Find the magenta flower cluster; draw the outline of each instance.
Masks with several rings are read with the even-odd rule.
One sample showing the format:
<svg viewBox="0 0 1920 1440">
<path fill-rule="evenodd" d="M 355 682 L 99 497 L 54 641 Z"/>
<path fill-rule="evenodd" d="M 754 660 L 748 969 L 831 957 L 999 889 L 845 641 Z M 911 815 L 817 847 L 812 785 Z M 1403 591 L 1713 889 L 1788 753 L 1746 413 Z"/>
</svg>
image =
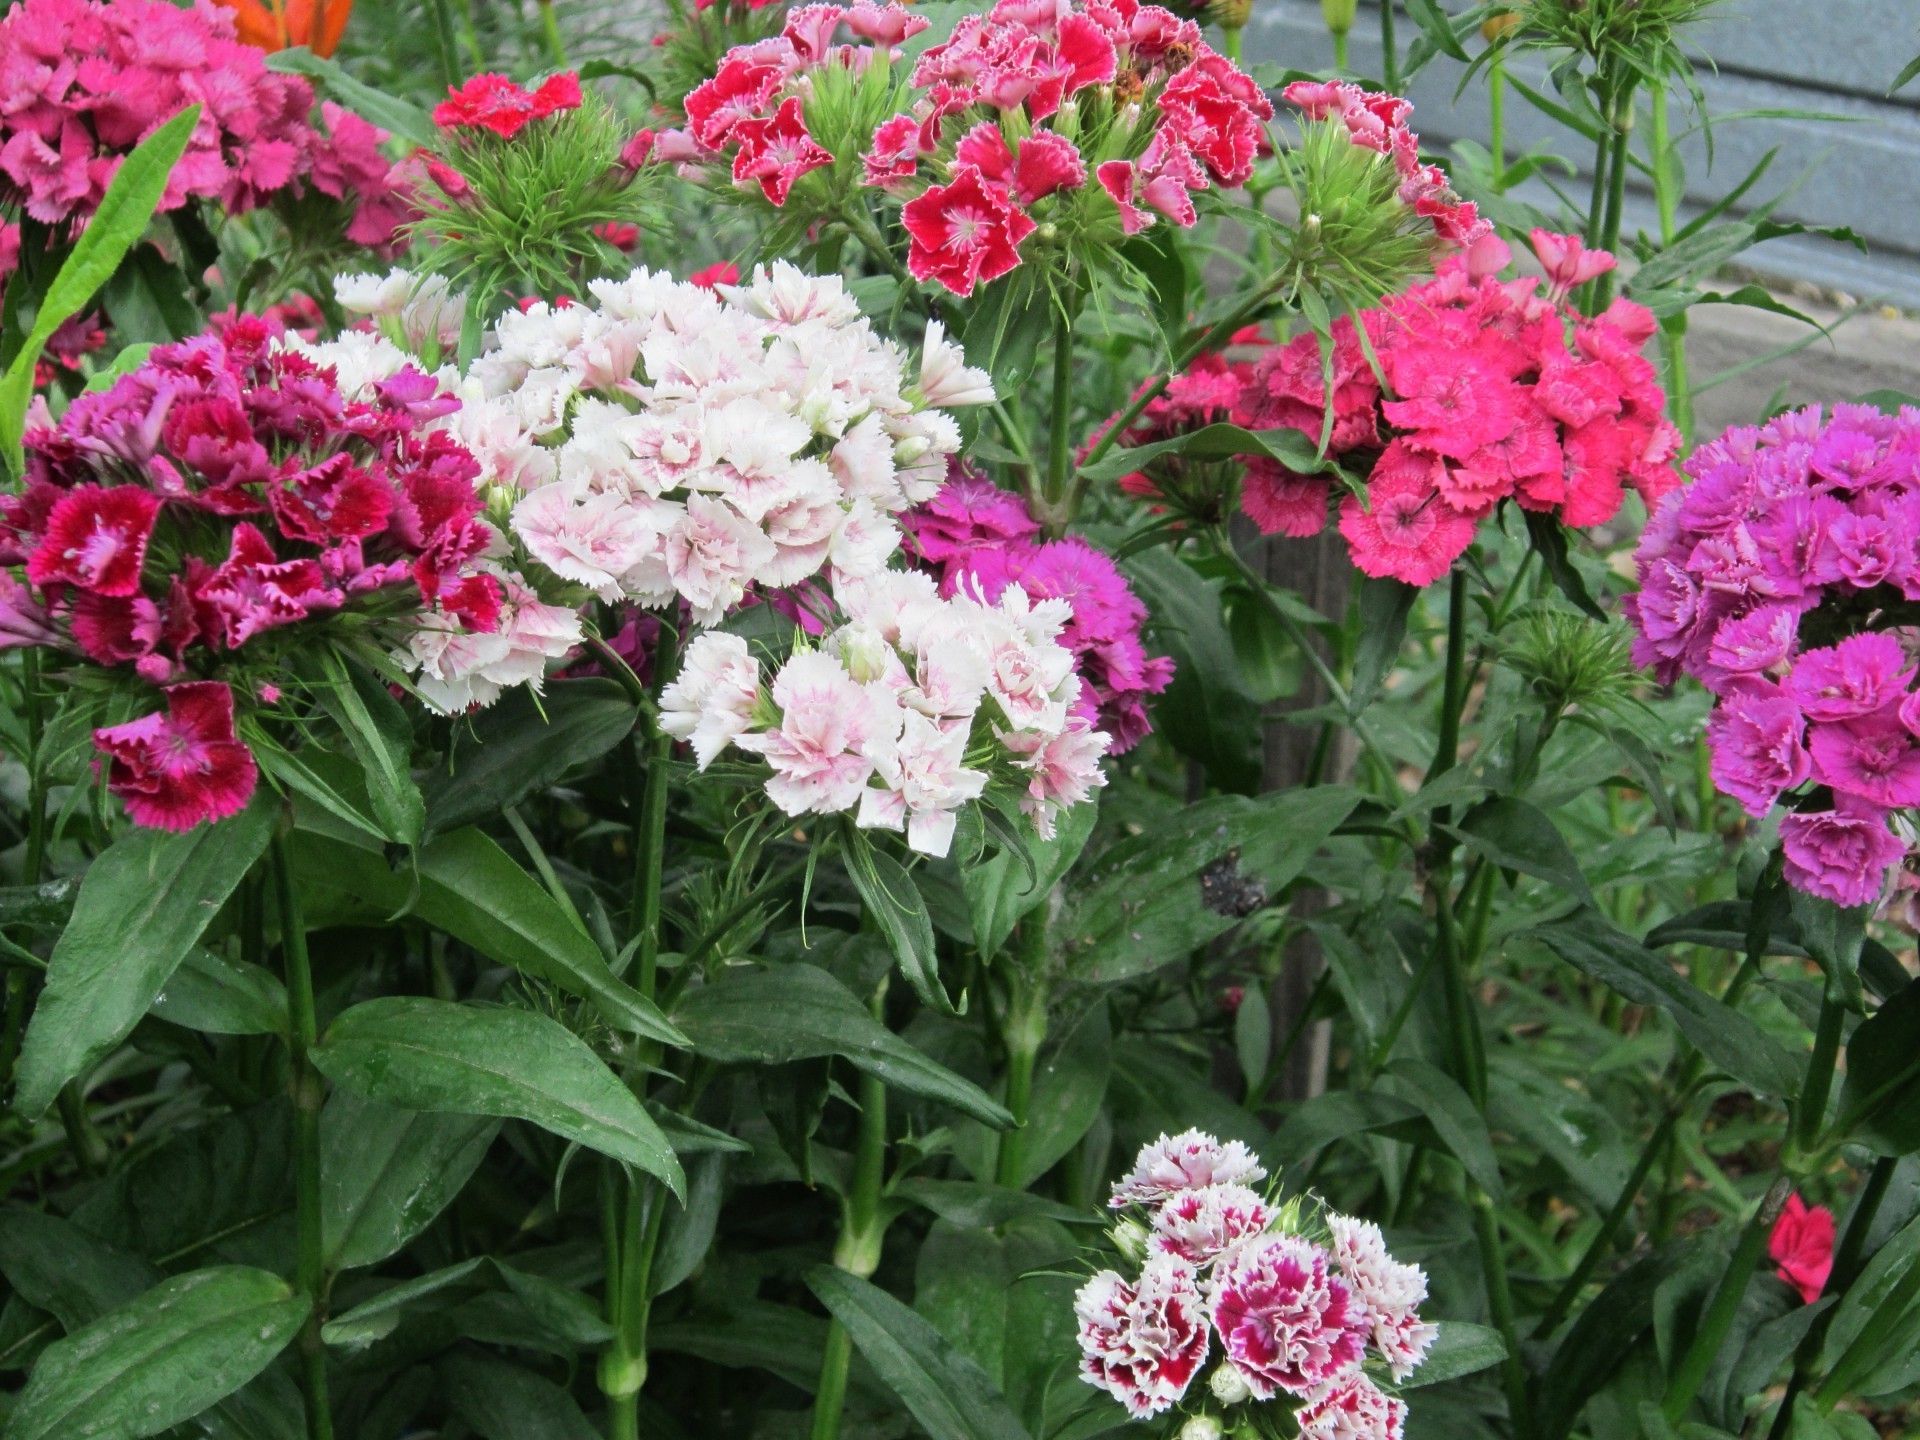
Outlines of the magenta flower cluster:
<svg viewBox="0 0 1920 1440">
<path fill-rule="evenodd" d="M 1019 585 L 1031 601 L 1062 599 L 1071 603 L 1072 617 L 1058 638 L 1075 656 L 1086 720 L 1111 737 L 1110 755 L 1129 751 L 1152 730 L 1146 708 L 1147 698 L 1165 691 L 1173 676 L 1172 660 L 1147 654 L 1142 635 L 1148 612 L 1110 556 L 1077 536 L 1042 542 L 1040 525 L 1023 498 L 999 488 L 983 476 L 955 465 L 946 483 L 932 499 L 901 515 L 911 553 L 938 575 L 944 597 L 963 590 L 993 605 L 1010 585 Z"/>
<path fill-rule="evenodd" d="M 178 831 L 237 812 L 256 788 L 257 766 L 236 732 L 236 714 L 276 701 L 288 652 L 313 643 L 311 627 L 348 612 L 357 635 L 394 644 L 424 627 L 440 634 L 491 633 L 501 625 L 501 581 L 477 568 L 494 532 L 481 521 L 474 457 L 435 423 L 459 404 L 415 368 L 344 390 L 338 362 L 322 348 L 309 354 L 288 344 L 278 325 L 243 315 L 198 338 L 163 348 L 107 390 L 81 395 L 56 425 L 28 432 L 28 482 L 19 493 L 0 497 L 0 564 L 25 566 L 26 583 L 0 571 L 0 645 L 50 645 L 158 689 L 162 711 L 93 734 L 114 790 L 139 824 Z"/>
<path fill-rule="evenodd" d="M 184 9 L 160 0 L 23 0 L 0 18 L 0 197 L 46 225 L 79 224 L 92 214 L 126 154 L 167 120 L 196 102 L 203 110 L 186 152 L 173 170 L 159 208 L 168 212 L 195 198 L 214 200 L 229 214 L 251 210 L 280 194 L 299 195 L 306 188 L 355 205 L 346 238 L 358 244 L 387 246 L 407 212 L 387 185 L 388 163 L 378 149 L 387 134 L 330 102 L 322 106 L 325 132 L 311 124 L 315 96 L 307 80 L 268 71 L 260 51 L 237 40 L 234 15 L 208 2 Z"/>
<path fill-rule="evenodd" d="M 1640 591 L 1625 602 L 1637 629 L 1636 657 L 1667 683 L 1691 674 L 1718 697 L 1708 728 L 1715 785 L 1758 819 L 1784 799 L 1793 810 L 1780 821 L 1786 879 L 1797 889 L 1849 907 L 1875 900 L 1909 845 L 1892 827 L 1898 813 L 1920 804 L 1920 694 L 1914 693 L 1916 632 L 1900 623 L 1920 594 L 1920 409 L 1889 416 L 1866 406 L 1840 405 L 1829 416 L 1817 406 L 1780 416 L 1761 428 L 1736 428 L 1700 448 L 1685 466 L 1693 484 L 1669 496 L 1654 514 L 1637 551 Z"/>
</svg>

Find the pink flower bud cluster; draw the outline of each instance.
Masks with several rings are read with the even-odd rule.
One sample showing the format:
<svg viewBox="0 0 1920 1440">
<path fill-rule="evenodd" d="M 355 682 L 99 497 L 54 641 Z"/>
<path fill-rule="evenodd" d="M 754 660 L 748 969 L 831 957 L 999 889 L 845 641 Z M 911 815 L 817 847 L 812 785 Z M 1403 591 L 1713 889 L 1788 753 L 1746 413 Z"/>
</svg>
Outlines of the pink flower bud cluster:
<svg viewBox="0 0 1920 1440">
<path fill-rule="evenodd" d="M 94 745 L 110 760 L 109 785 L 139 824 L 179 830 L 235 812 L 254 790 L 256 765 L 235 734 L 236 689 L 245 708 L 300 655 L 346 631 L 393 647 L 400 665 L 420 671 L 420 693 L 449 710 L 492 699 L 506 683 L 539 683 L 546 661 L 580 640 L 576 616 L 541 605 L 518 576 L 498 563 L 499 536 L 482 520 L 475 459 L 443 424 L 460 402 L 383 340 L 365 334 L 311 346 L 258 316 L 236 316 L 196 339 L 160 348 L 108 389 L 81 395 L 56 424 L 29 431 L 25 488 L 0 499 L 0 564 L 24 566 L 25 581 L 0 571 L 0 645 L 55 645 L 138 686 L 160 687 L 164 712 L 95 732 Z"/>
<path fill-rule="evenodd" d="M 1042 837 L 1051 836 L 1060 810 L 1086 801 L 1105 780 L 1098 766 L 1108 741 L 1080 712 L 1074 657 L 1059 641 L 1072 613 L 1066 600 L 1033 600 L 1012 584 L 992 604 L 965 592 L 942 598 L 928 574 L 890 571 L 836 587 L 840 621 L 818 645 L 799 648 L 763 680 L 761 664 L 738 635 L 709 630 L 689 646 L 680 674 L 661 696 L 661 724 L 670 734 L 690 743 L 703 770 L 729 745 L 765 760 L 767 797 L 788 816 L 852 814 L 860 827 L 904 830 L 909 848 L 935 857 L 948 854 L 961 810 L 993 786 L 1018 804 Z"/>
<path fill-rule="evenodd" d="M 1787 882 L 1805 892 L 1850 907 L 1878 898 L 1909 844 L 1892 828 L 1898 813 L 1920 804 L 1920 693 L 1916 693 L 1916 635 L 1899 617 L 1920 595 L 1920 410 L 1904 407 L 1896 417 L 1861 405 L 1785 413 L 1760 428 L 1737 428 L 1700 447 L 1684 466 L 1693 483 L 1668 497 L 1651 518 L 1636 555 L 1640 590 L 1624 604 L 1639 633 L 1635 653 L 1664 683 L 1691 674 L 1718 698 L 1708 725 L 1714 783 L 1757 819 L 1786 799 L 1792 810 L 1780 822 Z"/>
<path fill-rule="evenodd" d="M 1136 446 L 1223 419 L 1252 430 L 1293 429 L 1317 444 L 1330 417 L 1329 458 L 1369 473 L 1367 502 L 1345 492 L 1333 476 L 1300 474 L 1266 457 L 1245 457 L 1239 505 L 1264 533 L 1306 538 L 1325 529 L 1333 503 L 1354 564 L 1367 574 L 1425 586 L 1446 575 L 1484 520 L 1506 499 L 1577 528 L 1610 521 L 1631 487 L 1651 505 L 1679 483 L 1671 464 L 1679 443 L 1653 365 L 1640 353 L 1656 327 L 1647 309 L 1621 298 L 1599 317 L 1580 316 L 1565 303 L 1572 284 L 1610 267 L 1612 258 L 1581 250 L 1572 239 L 1535 232 L 1534 243 L 1550 267 L 1546 293 L 1534 277 L 1498 280 L 1512 257 L 1492 235 L 1440 262 L 1437 276 L 1360 315 L 1367 345 L 1346 316 L 1334 322 L 1331 403 L 1318 336 L 1307 332 L 1247 363 L 1202 356 L 1126 438 Z M 1122 486 L 1149 499 L 1177 502 L 1180 486 L 1151 468 Z"/>
<path fill-rule="evenodd" d="M 1042 542 L 1039 524 L 1023 498 L 998 488 L 987 478 L 956 464 L 938 495 L 902 515 L 909 551 L 938 575 L 943 596 L 976 591 L 991 603 L 1013 585 L 1035 600 L 1063 599 L 1072 607 L 1060 639 L 1073 654 L 1082 682 L 1081 709 L 1091 723 L 1111 737 L 1110 754 L 1126 753 L 1152 730 L 1146 711 L 1147 697 L 1164 692 L 1174 673 L 1171 659 L 1147 654 L 1142 634 L 1148 612 L 1109 555 L 1077 536 Z"/>
<path fill-rule="evenodd" d="M 863 182 L 900 200 L 911 275 L 964 296 L 1022 264 L 1022 248 L 1047 220 L 1073 205 L 1074 225 L 1118 242 L 1166 218 L 1185 228 L 1197 221 L 1191 192 L 1245 182 L 1262 147 L 1273 106 L 1250 77 L 1204 43 L 1197 24 L 1139 0 L 1001 0 L 989 13 L 962 17 L 949 39 L 924 51 L 910 73 L 911 104 L 861 137 Z M 901 5 L 813 4 L 794 9 L 781 36 L 729 51 L 714 76 L 687 96 L 687 128 L 661 136 L 657 156 L 703 165 L 730 158 L 732 179 L 783 206 L 800 176 L 855 156 L 834 154 L 810 131 L 805 113 L 821 71 L 893 66 L 900 44 L 929 23 Z M 860 43 L 835 44 L 841 26 Z"/>
<path fill-rule="evenodd" d="M 159 209 L 167 212 L 198 198 L 216 201 L 228 214 L 251 210 L 279 195 L 295 196 L 307 189 L 356 205 L 345 236 L 356 244 L 387 246 L 408 212 L 387 185 L 388 163 L 378 150 L 387 133 L 329 101 L 321 107 L 324 131 L 310 122 L 315 98 L 307 80 L 267 70 L 260 51 L 237 40 L 233 13 L 206 2 L 187 9 L 159 0 L 24 0 L 0 18 L 0 201 L 22 206 L 29 217 L 49 225 L 80 225 L 93 213 L 123 159 L 140 141 L 190 104 L 204 107 L 187 149 L 169 178 Z"/>
<path fill-rule="evenodd" d="M 1407 1407 L 1378 1382 L 1403 1383 L 1422 1362 L 1438 1331 L 1417 1314 L 1427 1290 L 1423 1271 L 1390 1258 L 1377 1225 L 1328 1211 L 1310 1228 L 1297 1204 L 1281 1207 L 1252 1187 L 1267 1174 L 1246 1146 L 1195 1130 L 1161 1138 L 1141 1149 L 1132 1171 L 1114 1186 L 1110 1206 L 1139 1217 L 1122 1220 L 1134 1251 L 1145 1250 L 1136 1279 L 1105 1269 L 1084 1284 L 1075 1301 L 1083 1379 L 1115 1396 L 1135 1418 L 1150 1418 L 1186 1401 L 1218 1342 L 1221 1358 L 1207 1388 L 1224 1405 L 1278 1401 L 1290 1407 L 1300 1434 L 1312 1440 L 1401 1440 Z"/>
</svg>

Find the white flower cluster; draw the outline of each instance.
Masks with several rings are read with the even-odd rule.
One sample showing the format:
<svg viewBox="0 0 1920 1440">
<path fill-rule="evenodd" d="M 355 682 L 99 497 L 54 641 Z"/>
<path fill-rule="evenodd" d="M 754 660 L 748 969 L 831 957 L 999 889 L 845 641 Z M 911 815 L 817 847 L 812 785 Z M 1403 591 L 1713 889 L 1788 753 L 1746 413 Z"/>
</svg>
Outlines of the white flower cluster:
<svg viewBox="0 0 1920 1440">
<path fill-rule="evenodd" d="M 482 462 L 484 482 L 515 490 L 511 526 L 527 551 L 555 574 L 601 597 L 659 607 L 683 599 L 700 626 L 714 625 L 754 587 L 785 590 L 823 573 L 834 582 L 877 575 L 900 545 L 892 515 L 934 494 L 961 442 L 957 425 L 938 405 L 988 402 L 992 386 L 931 326 L 917 384 L 910 384 L 904 352 L 875 332 L 836 277 L 815 278 L 779 261 L 742 286 L 711 290 L 642 270 L 623 280 L 592 283 L 593 304 L 536 305 L 500 318 L 491 345 L 471 367 L 451 428 Z"/>
<path fill-rule="evenodd" d="M 802 649 L 780 664 L 769 686 L 743 638 L 711 630 L 687 648 L 679 678 L 662 693 L 662 727 L 691 745 L 703 770 L 729 745 L 763 758 L 770 768 L 767 795 L 788 815 L 854 813 L 860 826 L 904 830 L 911 849 L 938 857 L 948 853 L 960 808 L 998 781 L 1018 791 L 1020 808 L 1047 837 L 1061 808 L 1085 801 L 1105 780 L 1098 766 L 1109 738 L 1076 710 L 1081 691 L 1072 656 L 1057 640 L 1071 607 L 1062 599 L 1030 603 L 1022 588 L 1010 585 L 994 605 L 963 594 L 944 599 L 926 574 L 886 571 L 863 581 L 844 577 L 835 592 L 846 621 L 828 633 L 819 648 Z"/>
</svg>

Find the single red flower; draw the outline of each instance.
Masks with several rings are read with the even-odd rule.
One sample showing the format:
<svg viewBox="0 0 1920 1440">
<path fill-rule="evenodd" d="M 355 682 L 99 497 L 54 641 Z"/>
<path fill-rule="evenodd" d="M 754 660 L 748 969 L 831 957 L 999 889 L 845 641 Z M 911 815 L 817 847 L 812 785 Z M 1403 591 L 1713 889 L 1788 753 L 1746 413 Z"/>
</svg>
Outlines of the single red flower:
<svg viewBox="0 0 1920 1440">
<path fill-rule="evenodd" d="M 731 285 L 739 280 L 739 270 L 732 262 L 722 261 L 688 275 L 688 283 L 701 288 L 714 289 L 720 285 Z"/>
<path fill-rule="evenodd" d="M 1272 106 L 1255 82 L 1224 56 L 1208 51 L 1176 74 L 1163 90 L 1160 102 L 1165 126 L 1200 159 L 1216 179 L 1227 185 L 1241 185 L 1248 177 L 1258 154 L 1263 122 L 1272 119 Z"/>
<path fill-rule="evenodd" d="M 1019 265 L 1018 245 L 1038 227 L 1014 202 L 1007 186 L 986 180 L 976 166 L 960 165 L 948 186 L 934 186 L 902 207 L 902 223 L 911 238 L 907 265 L 915 279 L 937 282 L 959 296 L 969 297 L 979 280 L 993 280 Z"/>
<path fill-rule="evenodd" d="M 757 180 L 766 198 L 776 206 L 784 205 L 794 183 L 805 173 L 832 163 L 833 155 L 814 140 L 806 127 L 799 97 L 788 97 L 772 117 L 744 120 L 733 126 L 732 137 L 738 144 L 732 172 L 736 184 Z"/>
<path fill-rule="evenodd" d="M 1833 1213 L 1824 1206 L 1808 1207 L 1798 1195 L 1790 1196 L 1770 1235 L 1769 1253 L 1781 1278 L 1797 1290 L 1805 1303 L 1813 1304 L 1824 1290 L 1832 1268 L 1836 1228 Z"/>
<path fill-rule="evenodd" d="M 592 233 L 623 253 L 630 253 L 637 248 L 641 236 L 640 228 L 635 224 L 613 221 L 609 221 L 595 227 Z"/>
<path fill-rule="evenodd" d="M 137 593 L 147 545 L 162 498 L 144 487 L 81 485 L 68 492 L 50 511 L 43 536 L 28 561 L 28 578 L 39 587 L 65 582 L 104 596 L 126 597 Z"/>
<path fill-rule="evenodd" d="M 727 143 L 735 127 L 743 121 L 758 117 L 784 79 L 779 65 L 737 57 L 725 59 L 714 76 L 691 91 L 684 102 L 689 131 L 698 144 L 715 151 Z"/>
<path fill-rule="evenodd" d="M 196 682 L 172 686 L 164 692 L 167 710 L 118 726 L 94 731 L 94 746 L 109 758 L 108 788 L 122 799 L 131 818 L 138 824 L 173 831 L 188 831 L 203 821 L 225 819 L 244 807 L 257 785 L 257 767 L 248 749 L 234 734 L 234 700 L 228 685 L 216 682 Z"/>
<path fill-rule="evenodd" d="M 476 75 L 459 88 L 449 88 L 449 99 L 438 104 L 433 113 L 434 123 L 443 129 L 484 129 L 509 140 L 531 121 L 579 107 L 583 100 L 578 77 L 574 72 L 565 72 L 550 77 L 530 93 L 503 75 L 491 73 Z"/>
</svg>

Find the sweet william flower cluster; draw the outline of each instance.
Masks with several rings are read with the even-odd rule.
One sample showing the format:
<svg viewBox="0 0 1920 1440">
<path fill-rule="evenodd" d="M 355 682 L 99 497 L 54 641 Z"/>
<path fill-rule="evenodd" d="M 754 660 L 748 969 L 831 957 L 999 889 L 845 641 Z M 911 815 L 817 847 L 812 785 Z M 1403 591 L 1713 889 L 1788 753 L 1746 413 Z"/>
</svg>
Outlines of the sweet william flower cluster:
<svg viewBox="0 0 1920 1440">
<path fill-rule="evenodd" d="M 1377 1225 L 1329 1211 L 1312 1220 L 1301 1201 L 1278 1206 L 1253 1187 L 1267 1174 L 1246 1146 L 1194 1130 L 1144 1146 L 1131 1172 L 1113 1187 L 1111 1206 L 1127 1214 L 1114 1235 L 1124 1254 L 1141 1265 L 1135 1279 L 1105 1269 L 1085 1283 L 1075 1300 L 1083 1379 L 1111 1393 L 1137 1419 L 1151 1418 L 1180 1405 L 1196 1412 L 1182 1433 L 1218 1437 L 1244 1404 L 1277 1401 L 1289 1407 L 1300 1434 L 1314 1440 L 1400 1440 L 1406 1405 L 1376 1381 L 1404 1382 L 1423 1361 L 1438 1332 L 1417 1313 L 1427 1294 L 1424 1272 L 1391 1259 Z M 1188 1398 L 1218 1347 L 1219 1361 L 1206 1381 L 1207 1402 Z"/>
<path fill-rule="evenodd" d="M 769 682 L 743 639 L 723 632 L 701 635 L 688 650 L 681 675 L 662 696 L 662 728 L 692 745 L 702 770 L 729 744 L 766 761 L 768 797 L 786 814 L 850 814 L 860 827 L 904 830 L 909 848 L 935 856 L 948 854 L 960 809 L 996 784 L 1047 838 L 1061 809 L 1086 801 L 1105 780 L 1099 766 L 1109 740 L 1082 712 L 1074 656 L 1058 639 L 1074 614 L 1066 599 L 1032 601 L 1018 584 L 1005 586 L 992 604 L 964 590 L 943 598 L 927 573 L 891 572 L 841 582 L 834 588 L 844 622 L 782 662 Z"/>
<path fill-rule="evenodd" d="M 1758 428 L 1735 428 L 1697 450 L 1684 467 L 1693 483 L 1668 497 L 1651 519 L 1636 555 L 1641 589 L 1625 605 L 1638 630 L 1636 657 L 1666 683 L 1689 673 L 1718 697 L 1708 727 L 1713 781 L 1757 819 L 1785 799 L 1791 808 L 1780 823 L 1785 879 L 1797 889 L 1848 907 L 1876 900 L 1909 847 L 1895 827 L 1920 800 L 1920 706 L 1912 631 L 1901 622 L 1920 592 L 1920 409 L 1889 416 L 1869 407 L 1847 405 L 1787 413 Z"/>
</svg>

